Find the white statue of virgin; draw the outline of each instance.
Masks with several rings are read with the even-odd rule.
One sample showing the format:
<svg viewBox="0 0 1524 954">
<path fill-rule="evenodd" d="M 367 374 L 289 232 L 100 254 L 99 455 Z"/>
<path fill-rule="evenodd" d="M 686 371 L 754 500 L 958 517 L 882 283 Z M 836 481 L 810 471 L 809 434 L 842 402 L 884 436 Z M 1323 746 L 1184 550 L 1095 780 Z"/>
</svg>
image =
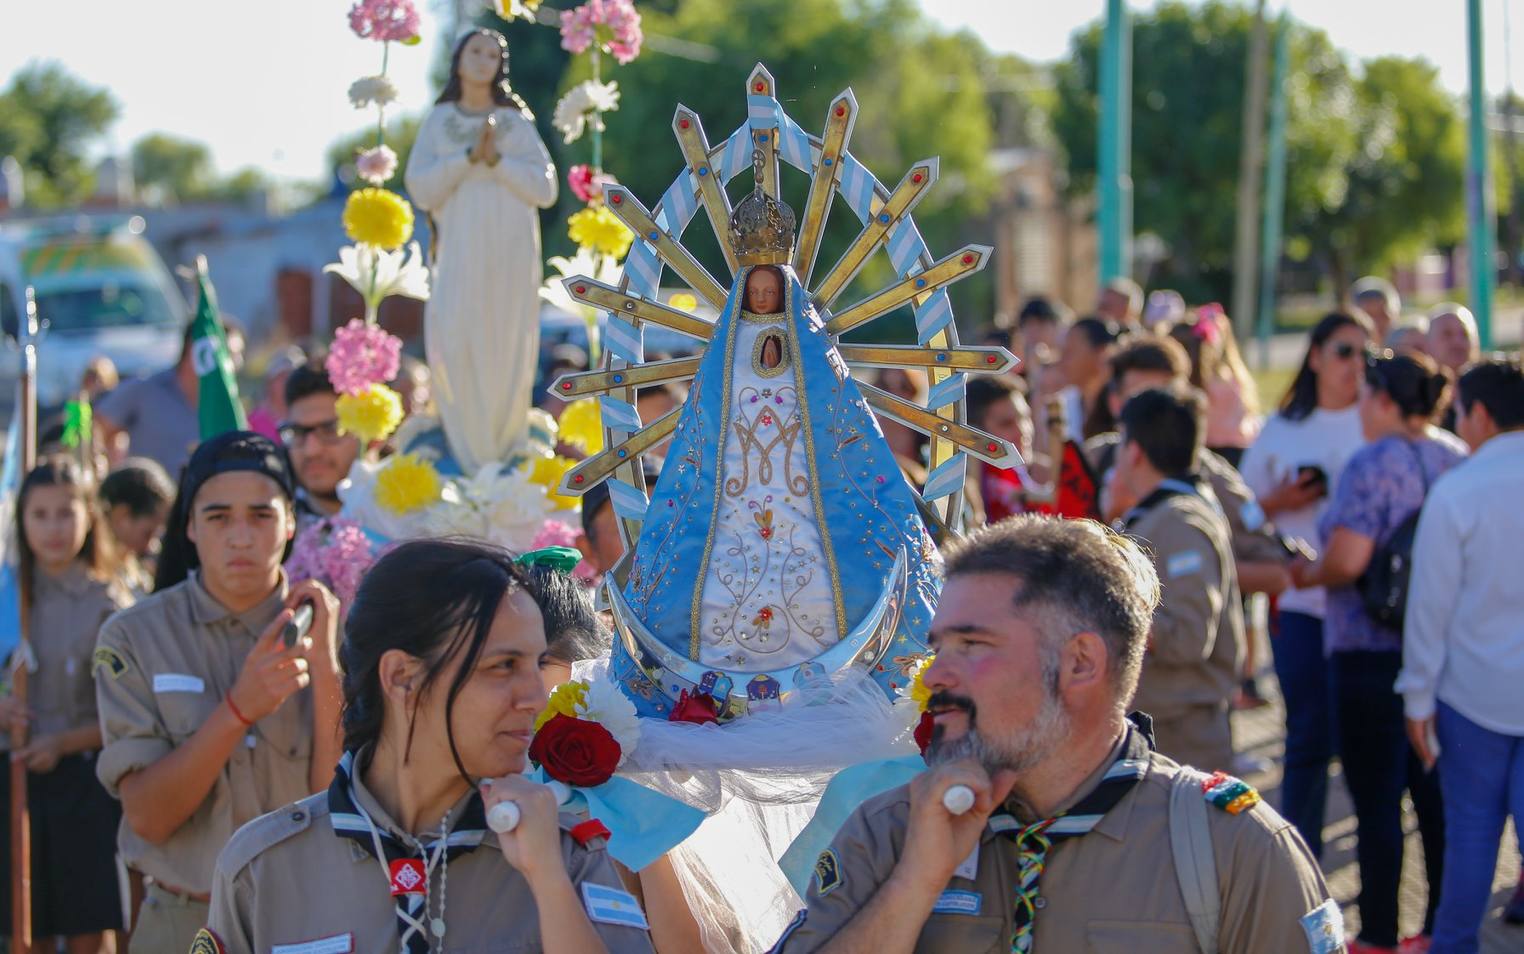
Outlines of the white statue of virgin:
<svg viewBox="0 0 1524 954">
<path fill-rule="evenodd" d="M 425 351 L 434 376 L 435 399 L 451 453 L 463 473 L 471 474 L 485 464 L 506 460 L 524 442 L 539 352 L 538 291 L 542 279 L 541 246 L 537 210 L 551 206 L 557 198 L 557 172 L 525 106 L 508 88 L 506 39 L 496 31 L 478 28 L 466 32 L 454 46 L 448 84 L 423 122 L 406 168 L 405 181 L 411 200 L 431 216 L 435 268 L 425 320 Z"/>
</svg>

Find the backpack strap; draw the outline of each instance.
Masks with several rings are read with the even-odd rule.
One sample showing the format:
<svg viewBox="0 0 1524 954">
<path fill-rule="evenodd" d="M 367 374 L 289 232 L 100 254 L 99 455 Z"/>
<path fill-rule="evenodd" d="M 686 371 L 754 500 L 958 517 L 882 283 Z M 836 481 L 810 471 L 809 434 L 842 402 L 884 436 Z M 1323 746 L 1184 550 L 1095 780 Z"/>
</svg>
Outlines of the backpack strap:
<svg viewBox="0 0 1524 954">
<path fill-rule="evenodd" d="M 1175 871 L 1201 954 L 1218 954 L 1218 937 L 1221 913 L 1218 880 L 1210 833 L 1207 804 L 1202 795 L 1203 776 L 1183 766 L 1172 781 L 1169 808 L 1169 832 Z"/>
</svg>

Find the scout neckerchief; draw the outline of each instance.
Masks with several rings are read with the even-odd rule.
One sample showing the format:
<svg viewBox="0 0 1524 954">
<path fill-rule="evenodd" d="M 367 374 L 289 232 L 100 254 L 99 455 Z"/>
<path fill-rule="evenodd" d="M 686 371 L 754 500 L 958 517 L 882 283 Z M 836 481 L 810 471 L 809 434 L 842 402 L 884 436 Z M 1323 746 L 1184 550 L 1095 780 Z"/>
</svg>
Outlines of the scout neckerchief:
<svg viewBox="0 0 1524 954">
<path fill-rule="evenodd" d="M 1118 757 L 1104 774 L 1096 788 L 1064 813 L 1006 832 L 1015 842 L 1019 853 L 1011 951 L 1024 954 L 1033 950 L 1033 932 L 1037 911 L 1045 904 L 1041 901 L 1039 881 L 1052 845 L 1063 840 L 1079 837 L 1093 830 L 1107 813 L 1131 791 L 1145 775 L 1153 746 L 1151 721 L 1145 715 L 1134 713 Z"/>
<path fill-rule="evenodd" d="M 395 903 L 396 920 L 402 954 L 428 954 L 433 937 L 443 939 L 445 926 L 444 915 L 446 876 L 441 877 L 437 917 L 430 918 L 431 875 L 436 867 L 446 873 L 448 861 L 477 847 L 487 835 L 485 813 L 479 793 L 473 791 L 457 821 L 455 829 L 429 842 L 411 839 L 406 843 L 384 827 L 376 824 L 356 798 L 353 789 L 356 753 L 348 750 L 341 759 L 328 792 L 330 820 L 336 834 L 354 841 L 368 854 L 377 858 L 386 874 Z"/>
</svg>

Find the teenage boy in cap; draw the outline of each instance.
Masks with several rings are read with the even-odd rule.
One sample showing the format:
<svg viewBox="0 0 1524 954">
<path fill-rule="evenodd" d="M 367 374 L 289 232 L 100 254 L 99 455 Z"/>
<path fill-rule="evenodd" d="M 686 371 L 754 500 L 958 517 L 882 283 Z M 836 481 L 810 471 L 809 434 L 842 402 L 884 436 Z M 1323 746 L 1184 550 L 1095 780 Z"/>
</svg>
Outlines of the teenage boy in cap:
<svg viewBox="0 0 1524 954">
<path fill-rule="evenodd" d="M 270 439 L 250 432 L 229 432 L 199 445 L 185 469 L 165 540 L 157 593 L 103 623 L 94 662 L 104 745 L 97 762 L 97 775 L 125 810 L 117 842 L 125 862 L 147 876 L 147 894 L 134 923 L 133 944 L 143 951 L 185 951 L 205 921 L 216 855 L 243 823 L 326 787 L 340 753 L 338 726 L 341 695 L 335 640 L 337 601 L 316 581 L 289 586 L 281 566 L 294 532 L 293 481 L 284 456 Z M 303 602 L 314 609 L 308 635 L 287 646 L 282 631 Z"/>
</svg>

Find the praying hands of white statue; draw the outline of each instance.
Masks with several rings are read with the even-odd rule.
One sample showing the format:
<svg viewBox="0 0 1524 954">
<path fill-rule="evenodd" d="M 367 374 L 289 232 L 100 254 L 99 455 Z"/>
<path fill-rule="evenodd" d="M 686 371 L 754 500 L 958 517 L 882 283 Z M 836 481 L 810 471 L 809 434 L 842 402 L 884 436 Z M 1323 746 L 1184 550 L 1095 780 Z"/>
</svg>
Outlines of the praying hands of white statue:
<svg viewBox="0 0 1524 954">
<path fill-rule="evenodd" d="M 489 166 L 495 166 L 501 158 L 495 143 L 496 125 L 495 118 L 491 114 L 483 124 L 476 143 L 468 153 L 469 160 L 474 163 L 484 162 Z"/>
</svg>

